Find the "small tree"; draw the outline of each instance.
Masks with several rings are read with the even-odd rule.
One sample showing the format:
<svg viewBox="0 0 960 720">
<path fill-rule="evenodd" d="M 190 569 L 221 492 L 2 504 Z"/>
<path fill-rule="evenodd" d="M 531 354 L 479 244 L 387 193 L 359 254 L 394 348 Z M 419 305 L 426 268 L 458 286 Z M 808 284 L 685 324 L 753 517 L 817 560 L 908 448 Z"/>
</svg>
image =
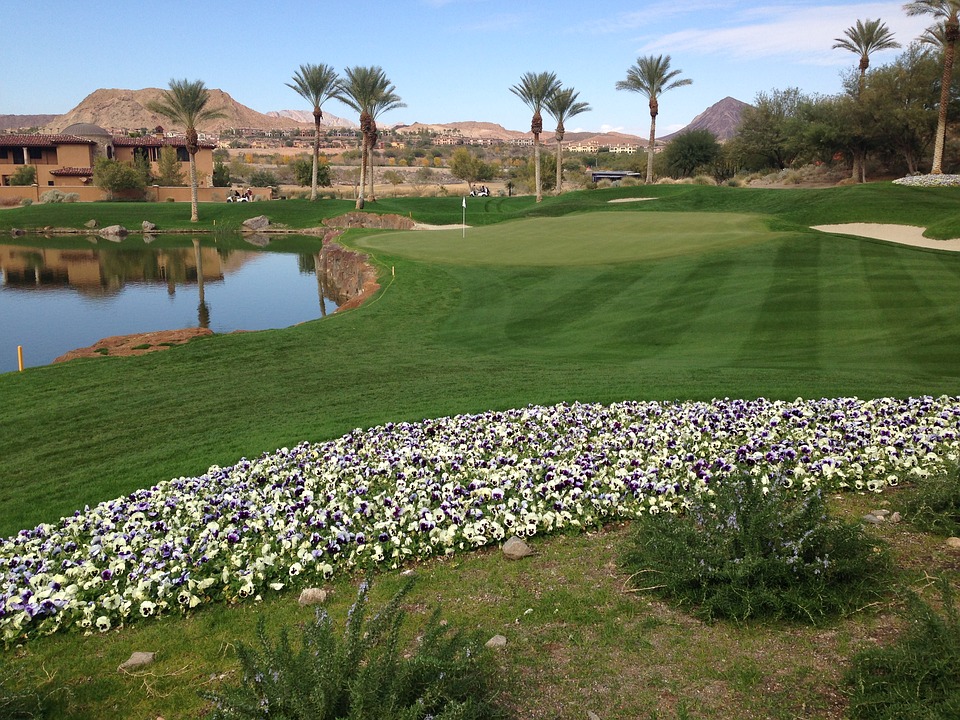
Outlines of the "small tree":
<svg viewBox="0 0 960 720">
<path fill-rule="evenodd" d="M 143 199 L 145 192 L 145 183 L 141 174 L 130 164 L 107 158 L 98 158 L 94 165 L 93 178 L 95 185 L 106 191 L 109 199 L 116 199 L 120 197 L 127 199 Z"/>
<path fill-rule="evenodd" d="M 431 183 L 433 179 L 433 171 L 428 167 L 423 166 L 417 169 L 410 177 L 410 183 L 417 194 L 420 194 L 425 186 Z"/>
<path fill-rule="evenodd" d="M 294 160 L 292 167 L 294 178 L 298 185 L 302 187 L 313 184 L 313 165 L 312 161 L 301 157 Z M 328 162 L 322 161 L 317 166 L 317 185 L 327 187 L 331 186 L 330 169 Z"/>
<path fill-rule="evenodd" d="M 156 180 L 159 185 L 164 186 L 183 186 L 185 185 L 182 163 L 178 160 L 177 153 L 174 147 L 168 145 L 161 149 L 157 170 L 158 174 Z"/>
<path fill-rule="evenodd" d="M 465 148 L 459 147 L 452 154 L 449 163 L 451 175 L 468 183 L 472 191 L 474 183 L 492 180 L 496 173 L 496 167 L 485 162 L 480 158 Z"/>
<path fill-rule="evenodd" d="M 390 183 L 394 188 L 394 195 L 397 196 L 397 187 L 404 182 L 404 178 L 402 174 L 395 170 L 388 170 L 383 173 L 383 179 Z"/>
<path fill-rule="evenodd" d="M 10 186 L 29 186 L 35 184 L 37 175 L 35 166 L 24 165 L 11 174 L 8 181 Z"/>
<path fill-rule="evenodd" d="M 215 187 L 228 187 L 230 184 L 230 172 L 228 166 L 220 160 L 216 160 L 214 164 L 212 179 L 213 185 Z"/>
<path fill-rule="evenodd" d="M 275 174 L 269 171 L 257 169 L 250 175 L 248 180 L 249 184 L 255 187 L 272 187 L 278 185 L 278 180 Z"/>
<path fill-rule="evenodd" d="M 721 148 L 714 135 L 708 129 L 688 131 L 674 138 L 664 149 L 662 154 L 666 168 L 672 177 L 687 177 L 693 175 L 698 167 L 711 165 L 719 155 Z"/>
</svg>

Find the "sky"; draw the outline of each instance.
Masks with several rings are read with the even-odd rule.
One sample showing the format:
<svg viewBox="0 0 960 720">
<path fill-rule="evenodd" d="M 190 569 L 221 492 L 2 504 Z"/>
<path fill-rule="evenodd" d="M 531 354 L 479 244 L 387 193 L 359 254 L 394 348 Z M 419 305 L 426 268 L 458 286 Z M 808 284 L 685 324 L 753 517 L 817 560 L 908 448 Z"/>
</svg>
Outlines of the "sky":
<svg viewBox="0 0 960 720">
<path fill-rule="evenodd" d="M 640 56 L 665 54 L 692 84 L 661 95 L 657 136 L 681 129 L 703 110 L 727 96 L 751 103 L 759 93 L 796 86 L 809 95 L 841 93 L 843 75 L 856 69 L 859 57 L 831 45 L 858 20 L 881 18 L 904 47 L 919 36 L 932 19 L 906 16 L 901 2 L 759 0 L 604 0 L 596 4 L 582 0 L 384 0 L 362 3 L 309 0 L 222 1 L 216 0 L 0 0 L 0 23 L 6 38 L 0 49 L 0 114 L 65 114 L 98 88 L 166 88 L 171 79 L 201 80 L 258 112 L 312 109 L 288 84 L 302 64 L 327 64 L 337 68 L 380 65 L 407 106 L 380 116 L 379 124 L 443 123 L 472 120 L 493 122 L 512 130 L 529 130 L 531 112 L 510 90 L 526 72 L 554 71 L 565 86 L 574 88 L 593 109 L 566 122 L 568 131 L 620 132 L 647 137 L 651 123 L 645 97 L 614 88 Z M 353 112 L 335 100 L 324 104 L 324 111 L 356 121 Z M 873 67 L 895 60 L 898 50 L 872 55 Z"/>
</svg>

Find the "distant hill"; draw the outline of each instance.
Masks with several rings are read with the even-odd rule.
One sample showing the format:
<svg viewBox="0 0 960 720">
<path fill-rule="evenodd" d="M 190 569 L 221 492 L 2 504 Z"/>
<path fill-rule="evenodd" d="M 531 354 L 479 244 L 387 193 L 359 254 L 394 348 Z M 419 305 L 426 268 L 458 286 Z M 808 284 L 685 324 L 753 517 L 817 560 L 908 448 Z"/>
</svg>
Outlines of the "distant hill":
<svg viewBox="0 0 960 720">
<path fill-rule="evenodd" d="M 431 124 L 416 122 L 410 125 L 400 125 L 393 127 L 396 132 L 403 134 L 414 134 L 418 132 L 425 131 L 441 134 L 459 135 L 464 137 L 490 139 L 507 141 L 523 137 L 529 133 L 504 129 L 501 125 L 487 122 L 471 121 L 456 122 L 437 124 Z"/>
<path fill-rule="evenodd" d="M 281 110 L 279 111 L 269 111 L 264 115 L 275 118 L 288 118 L 300 123 L 314 126 L 314 120 L 312 110 Z M 359 129 L 359 123 L 336 116 L 324 110 L 321 125 L 329 127 L 342 127 L 355 129 Z"/>
<path fill-rule="evenodd" d="M 707 130 L 714 134 L 718 141 L 724 142 L 733 138 L 736 134 L 743 110 L 751 105 L 728 96 L 708 108 L 697 116 L 685 127 L 679 131 L 657 139 L 667 142 L 679 135 L 694 130 Z"/>
<path fill-rule="evenodd" d="M 162 90 L 155 88 L 148 88 L 139 90 L 113 89 L 100 89 L 93 92 L 67 113 L 54 117 L 42 126 L 44 131 L 55 133 L 74 123 L 92 123 L 110 130 L 163 127 L 169 129 L 181 129 L 172 125 L 168 119 L 147 109 L 147 103 L 161 98 Z M 277 130 L 303 128 L 307 125 L 293 118 L 260 113 L 238 102 L 223 90 L 211 89 L 208 108 L 221 110 L 226 117 L 210 121 L 197 129 L 201 131 L 214 132 L 232 128 L 251 128 L 261 130 Z M 309 128 L 313 126 L 312 114 L 309 115 Z"/>
<path fill-rule="evenodd" d="M 49 114 L 27 115 L 17 115 L 8 114 L 4 115 L 0 115 L 0 131 L 9 130 L 18 130 L 44 126 L 58 116 Z"/>
</svg>

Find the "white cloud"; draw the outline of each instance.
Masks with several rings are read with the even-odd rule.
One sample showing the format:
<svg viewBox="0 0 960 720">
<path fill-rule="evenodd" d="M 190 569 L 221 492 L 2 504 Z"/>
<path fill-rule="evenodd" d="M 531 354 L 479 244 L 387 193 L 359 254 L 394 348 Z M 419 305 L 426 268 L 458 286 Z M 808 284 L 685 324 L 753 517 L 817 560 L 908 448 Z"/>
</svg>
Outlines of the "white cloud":
<svg viewBox="0 0 960 720">
<path fill-rule="evenodd" d="M 625 132 L 625 127 L 621 125 L 619 126 L 614 126 L 607 124 L 602 124 L 599 131 L 600 133 L 617 132 L 621 133 Z"/>
</svg>

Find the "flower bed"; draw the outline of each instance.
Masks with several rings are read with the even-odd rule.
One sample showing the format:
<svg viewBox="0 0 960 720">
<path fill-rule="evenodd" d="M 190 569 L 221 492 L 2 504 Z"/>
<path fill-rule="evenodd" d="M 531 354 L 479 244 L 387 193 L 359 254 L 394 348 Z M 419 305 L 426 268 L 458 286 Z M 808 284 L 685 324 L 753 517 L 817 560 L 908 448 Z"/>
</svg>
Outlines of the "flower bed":
<svg viewBox="0 0 960 720">
<path fill-rule="evenodd" d="M 850 488 L 877 491 L 888 485 L 955 467 L 960 455 L 960 397 L 903 399 L 793 401 L 629 402 L 606 406 L 578 403 L 384 425 L 319 444 L 304 443 L 225 468 L 213 467 L 200 477 L 174 479 L 0 540 L 0 627 L 6 642 L 71 626 L 104 631 L 135 618 L 190 610 L 207 602 L 231 602 L 360 567 L 395 567 L 412 559 L 467 550 L 519 535 L 596 526 L 608 520 L 682 508 L 699 488 L 746 471 L 764 483 L 781 482 L 798 490 Z"/>
<path fill-rule="evenodd" d="M 909 186 L 928 187 L 960 186 L 960 175 L 942 174 L 929 174 L 925 175 L 919 175 L 907 176 L 893 181 L 893 184 Z"/>
</svg>

